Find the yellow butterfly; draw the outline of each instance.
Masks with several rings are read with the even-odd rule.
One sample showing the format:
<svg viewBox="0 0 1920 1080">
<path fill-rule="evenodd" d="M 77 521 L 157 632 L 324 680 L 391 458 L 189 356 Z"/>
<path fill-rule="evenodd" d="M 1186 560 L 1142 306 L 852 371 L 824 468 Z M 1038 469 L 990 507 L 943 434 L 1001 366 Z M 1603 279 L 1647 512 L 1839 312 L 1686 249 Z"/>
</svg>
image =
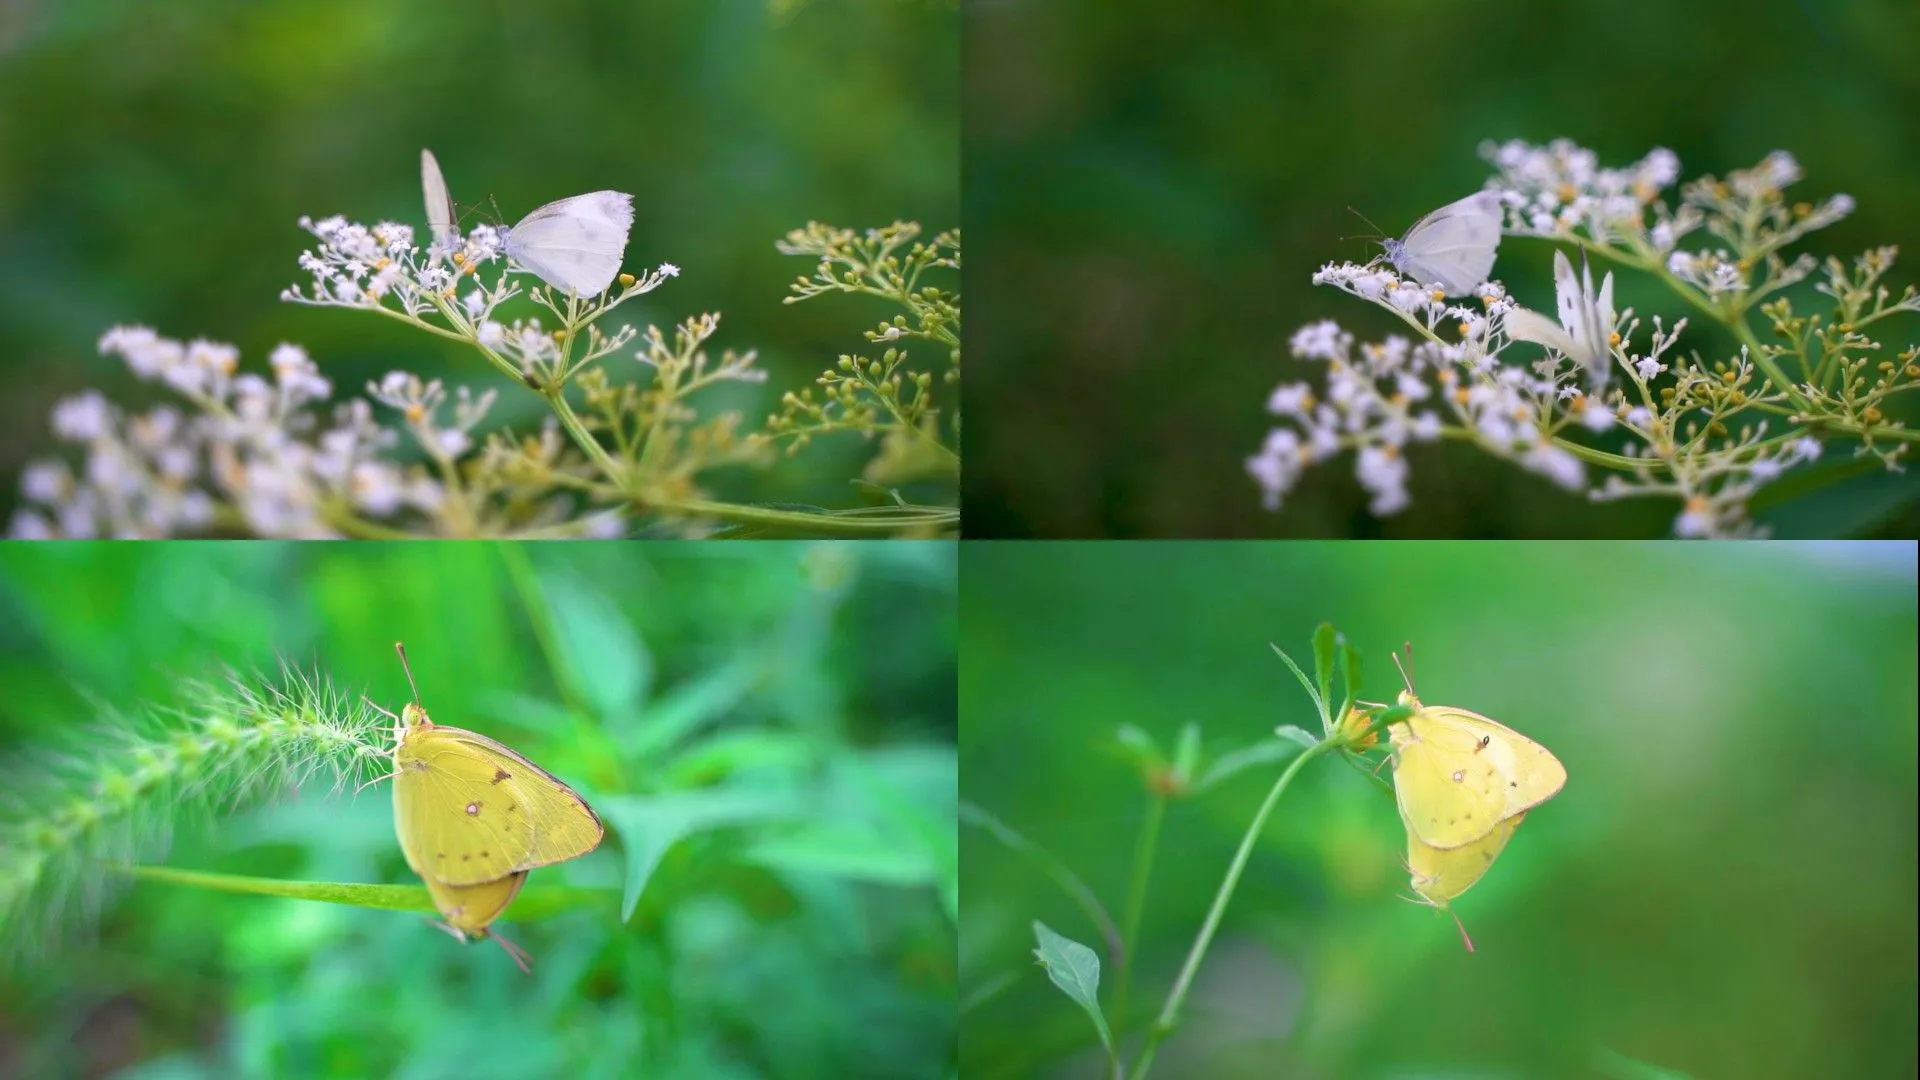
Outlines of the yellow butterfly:
<svg viewBox="0 0 1920 1080">
<path fill-rule="evenodd" d="M 421 878 L 453 886 L 473 886 L 496 882 L 510 874 L 571 859 L 593 850 L 604 836 L 603 824 L 580 796 L 560 780 L 502 744 L 472 732 L 432 723 L 422 705 L 401 644 L 395 643 L 415 696 L 397 718 L 393 777 L 397 834 L 408 864 Z"/>
<path fill-rule="evenodd" d="M 1414 694 L 1410 677 L 1396 702 L 1414 709 L 1408 720 L 1388 725 L 1396 793 L 1403 821 L 1420 842 L 1437 849 L 1459 848 L 1488 836 L 1500 823 L 1524 813 L 1558 794 L 1568 778 L 1563 764 L 1540 744 L 1484 716 L 1460 708 L 1424 706 Z"/>
<path fill-rule="evenodd" d="M 1424 844 L 1410 829 L 1408 835 L 1408 864 L 1412 887 L 1427 905 L 1446 911 L 1453 916 L 1468 952 L 1474 951 L 1474 947 L 1457 915 L 1451 911 L 1450 902 L 1465 892 L 1478 882 L 1502 851 L 1525 816 L 1523 813 L 1497 823 L 1485 837 L 1456 848 L 1440 849 Z"/>
<path fill-rule="evenodd" d="M 429 877 L 423 880 L 437 908 L 445 920 L 440 926 L 462 942 L 493 937 L 521 970 L 530 973 L 529 957 L 520 947 L 503 936 L 489 930 L 490 925 L 501 916 L 520 890 L 528 872 L 520 871 L 494 881 L 472 886 L 453 886 Z"/>
</svg>

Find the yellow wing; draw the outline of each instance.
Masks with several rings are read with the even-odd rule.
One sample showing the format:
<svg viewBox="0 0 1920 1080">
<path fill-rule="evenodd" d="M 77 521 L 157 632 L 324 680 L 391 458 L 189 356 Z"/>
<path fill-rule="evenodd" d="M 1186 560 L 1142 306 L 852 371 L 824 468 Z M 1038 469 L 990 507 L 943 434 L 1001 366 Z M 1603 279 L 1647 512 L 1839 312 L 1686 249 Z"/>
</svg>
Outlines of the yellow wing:
<svg viewBox="0 0 1920 1080">
<path fill-rule="evenodd" d="M 1390 726 L 1396 793 L 1403 820 L 1423 844 L 1440 849 L 1456 848 L 1487 837 L 1499 823 L 1535 807 L 1559 792 L 1567 779 L 1564 766 L 1545 747 L 1485 717 L 1456 707 L 1420 707 L 1408 721 Z"/>
<path fill-rule="evenodd" d="M 527 872 L 520 871 L 494 881 L 471 886 L 453 886 L 430 877 L 423 880 L 437 908 L 450 927 L 468 937 L 478 939 L 488 936 L 488 927 L 501 916 L 520 890 Z"/>
<path fill-rule="evenodd" d="M 1410 829 L 1408 863 L 1414 891 L 1435 907 L 1443 907 L 1477 883 L 1505 847 L 1526 814 L 1522 813 L 1497 823 L 1490 833 L 1478 840 L 1453 849 L 1439 849 L 1424 844 Z"/>
<path fill-rule="evenodd" d="M 438 725 L 406 733 L 396 752 L 395 804 L 397 833 L 409 865 L 419 876 L 457 887 L 493 882 L 511 873 L 563 861 L 592 851 L 605 834 L 600 820 L 573 789 L 507 747 L 472 732 Z"/>
</svg>

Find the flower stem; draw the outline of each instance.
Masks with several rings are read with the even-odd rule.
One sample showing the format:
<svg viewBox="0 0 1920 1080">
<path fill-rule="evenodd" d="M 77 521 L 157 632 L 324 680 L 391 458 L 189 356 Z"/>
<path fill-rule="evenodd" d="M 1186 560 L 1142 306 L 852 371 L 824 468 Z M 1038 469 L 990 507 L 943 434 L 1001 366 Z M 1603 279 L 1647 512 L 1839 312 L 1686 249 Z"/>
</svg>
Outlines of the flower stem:
<svg viewBox="0 0 1920 1080">
<path fill-rule="evenodd" d="M 1160 1013 L 1149 1030 L 1142 1055 L 1130 1075 L 1131 1080 L 1145 1080 L 1160 1043 L 1177 1027 L 1178 1016 L 1255 844 L 1277 802 L 1297 774 L 1309 761 L 1342 745 L 1344 738 L 1337 736 L 1322 741 L 1304 751 L 1283 771 L 1249 825 L 1216 895 L 1214 902 Z"/>
<path fill-rule="evenodd" d="M 1167 797 L 1156 794 L 1142 823 L 1134 854 L 1133 871 L 1123 918 L 1121 961 L 1116 980 L 1115 1001 L 1113 1021 L 1116 1029 L 1124 1029 L 1127 1022 L 1128 989 L 1135 962 L 1137 934 L 1160 832 L 1167 806 Z"/>
</svg>

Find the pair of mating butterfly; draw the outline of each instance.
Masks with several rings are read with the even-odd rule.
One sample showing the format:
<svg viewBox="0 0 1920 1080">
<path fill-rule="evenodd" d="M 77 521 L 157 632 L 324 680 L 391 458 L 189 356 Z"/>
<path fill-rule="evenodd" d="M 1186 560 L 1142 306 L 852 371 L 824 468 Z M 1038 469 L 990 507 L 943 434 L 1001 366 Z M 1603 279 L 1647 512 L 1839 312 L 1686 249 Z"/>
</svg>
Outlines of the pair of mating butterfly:
<svg viewBox="0 0 1920 1080">
<path fill-rule="evenodd" d="M 605 190 L 563 199 L 539 207 L 505 232 L 503 247 L 513 261 L 557 289 L 585 298 L 605 292 L 618 273 L 634 217 L 631 194 Z M 434 155 L 423 148 L 421 159 L 423 195 L 434 244 L 429 258 L 436 262 L 452 253 L 457 232 L 450 193 Z"/>
<path fill-rule="evenodd" d="M 529 970 L 526 952 L 488 928 L 515 898 L 529 870 L 578 857 L 594 849 L 605 835 L 601 821 L 574 790 L 516 752 L 477 733 L 433 723 L 422 706 L 402 644 L 395 644 L 415 698 L 396 715 L 373 706 L 396 722 L 396 742 L 391 775 L 394 793 L 396 831 L 409 867 L 422 878 L 448 932 L 461 941 L 493 937 L 523 971 Z"/>
<path fill-rule="evenodd" d="M 1542 745 L 1486 717 L 1460 708 L 1424 706 L 1417 697 L 1403 666 L 1407 686 L 1395 703 L 1413 710 L 1405 720 L 1388 724 L 1396 798 L 1408 836 L 1408 866 L 1414 891 L 1429 905 L 1450 912 L 1449 903 L 1477 883 L 1507 844 L 1527 812 L 1556 795 L 1567 781 L 1565 766 Z M 1463 927 L 1460 932 L 1469 952 L 1474 948 Z"/>
<path fill-rule="evenodd" d="M 1448 296 L 1468 294 L 1487 280 L 1495 262 L 1504 212 L 1500 194 L 1483 190 L 1432 212 L 1417 221 L 1402 239 L 1381 240 L 1387 260 L 1405 277 L 1435 287 Z M 1565 253 L 1555 252 L 1555 272 L 1558 321 L 1520 306 L 1509 307 L 1502 324 L 1509 337 L 1557 350 L 1604 379 L 1615 321 L 1610 274 L 1596 293 L 1583 250 L 1581 277 L 1576 280 Z"/>
</svg>

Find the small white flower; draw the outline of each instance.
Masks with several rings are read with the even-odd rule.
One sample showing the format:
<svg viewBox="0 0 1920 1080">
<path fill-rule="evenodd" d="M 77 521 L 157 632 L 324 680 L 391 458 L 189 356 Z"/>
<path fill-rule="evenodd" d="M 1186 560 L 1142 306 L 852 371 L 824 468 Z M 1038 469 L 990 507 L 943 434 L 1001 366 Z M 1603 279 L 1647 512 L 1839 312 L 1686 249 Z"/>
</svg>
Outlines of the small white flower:
<svg viewBox="0 0 1920 1080">
<path fill-rule="evenodd" d="M 112 413 L 106 398 L 97 391 L 89 390 L 79 396 L 62 400 L 55 405 L 52 415 L 52 426 L 56 436 L 72 442 L 91 442 L 105 437 L 111 427 Z"/>
<path fill-rule="evenodd" d="M 670 263 L 662 263 L 658 268 L 657 273 L 663 277 L 677 277 L 681 272 L 681 268 L 674 264 Z"/>
<path fill-rule="evenodd" d="M 1339 357 L 1352 340 L 1333 320 L 1322 320 L 1303 327 L 1290 338 L 1289 347 L 1292 355 L 1300 359 L 1329 361 Z"/>
<path fill-rule="evenodd" d="M 1290 415 L 1305 419 L 1305 409 L 1314 401 L 1310 386 L 1303 382 L 1280 386 L 1274 391 L 1269 400 L 1268 407 L 1269 411 L 1278 415 Z"/>
<path fill-rule="evenodd" d="M 1560 487 L 1576 491 L 1582 489 L 1585 483 L 1583 463 L 1569 451 L 1544 441 L 1537 444 L 1521 458 L 1522 464 L 1529 469 L 1546 477 Z"/>
<path fill-rule="evenodd" d="M 37 461 L 28 465 L 22 472 L 20 487 L 24 498 L 51 506 L 59 503 L 71 489 L 73 482 L 71 473 L 63 461 Z"/>
</svg>

